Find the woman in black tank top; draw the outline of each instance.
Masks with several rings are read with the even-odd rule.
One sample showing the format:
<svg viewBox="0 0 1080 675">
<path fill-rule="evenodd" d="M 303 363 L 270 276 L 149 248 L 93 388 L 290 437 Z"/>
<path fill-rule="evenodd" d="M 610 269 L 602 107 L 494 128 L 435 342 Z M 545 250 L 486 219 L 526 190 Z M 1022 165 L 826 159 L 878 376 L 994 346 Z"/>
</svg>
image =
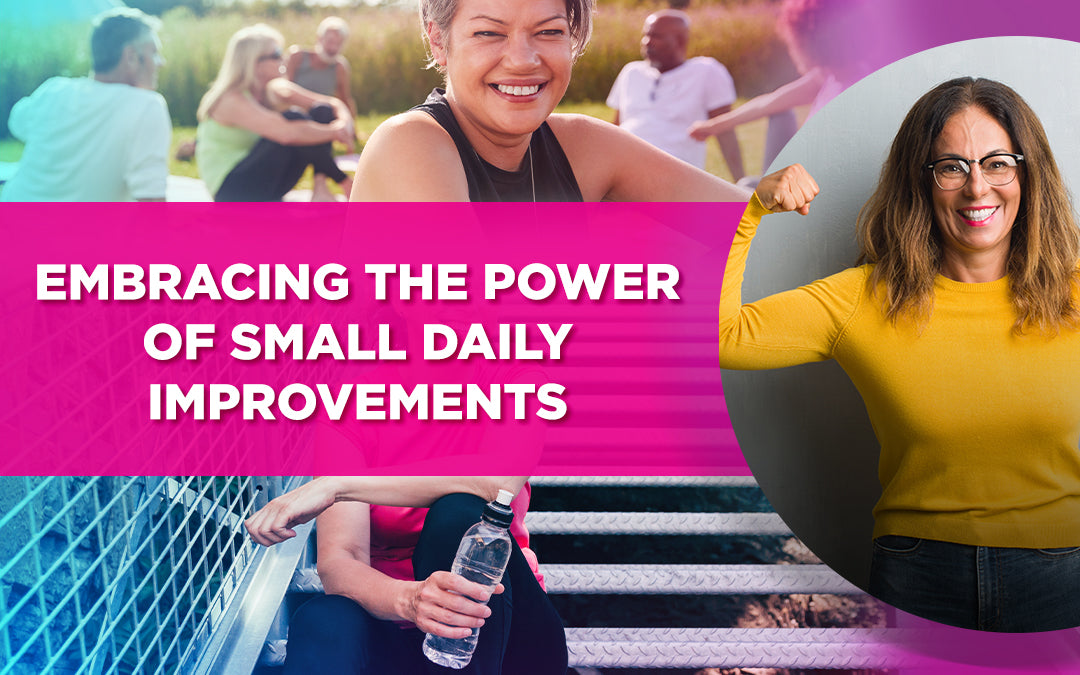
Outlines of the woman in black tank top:
<svg viewBox="0 0 1080 675">
<path fill-rule="evenodd" d="M 383 123 L 372 135 L 360 160 L 352 199 L 363 201 L 747 201 L 750 193 L 670 156 L 612 124 L 582 115 L 552 114 L 568 87 L 573 63 L 588 41 L 594 0 L 421 0 L 420 15 L 431 64 L 445 74 L 445 89 L 436 89 L 424 103 Z"/>
<path fill-rule="evenodd" d="M 433 64 L 445 74 L 445 89 L 437 89 L 421 106 L 387 120 L 373 133 L 362 154 L 351 198 L 370 201 L 597 201 L 603 199 L 647 201 L 747 201 L 751 194 L 670 156 L 611 124 L 581 115 L 552 115 L 569 83 L 573 62 L 589 38 L 593 0 L 421 0 L 421 19 Z M 300 609 L 290 626 L 287 672 L 433 673 L 445 670 L 417 661 L 422 629 L 446 638 L 460 638 L 489 618 L 479 634 L 479 648 L 464 673 L 563 675 L 567 672 L 567 648 L 561 619 L 523 560 L 516 566 L 521 575 L 504 577 L 505 597 L 490 611 L 447 584 L 452 575 L 429 574 L 413 557 L 414 580 L 403 585 L 373 573 L 370 552 L 372 524 L 362 511 L 345 514 L 328 528 L 320 523 L 320 573 L 327 588 L 338 589 L 310 611 Z M 410 593 L 419 584 L 433 592 L 422 597 Z"/>
</svg>

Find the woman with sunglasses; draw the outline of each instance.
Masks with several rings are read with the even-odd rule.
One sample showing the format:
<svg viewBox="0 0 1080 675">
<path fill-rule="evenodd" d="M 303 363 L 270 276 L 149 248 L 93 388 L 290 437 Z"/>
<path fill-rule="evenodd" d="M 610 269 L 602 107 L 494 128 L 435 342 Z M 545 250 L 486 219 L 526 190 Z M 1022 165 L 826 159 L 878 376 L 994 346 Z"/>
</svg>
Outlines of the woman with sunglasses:
<svg viewBox="0 0 1080 675">
<path fill-rule="evenodd" d="M 445 75 L 445 89 L 436 89 L 423 104 L 380 125 L 363 149 L 352 199 L 367 201 L 583 201 L 746 201 L 749 193 L 676 159 L 615 126 L 588 116 L 552 114 L 569 85 L 573 62 L 585 48 L 591 32 L 593 0 L 421 0 L 420 7 L 421 31 L 430 51 L 430 63 Z"/>
<path fill-rule="evenodd" d="M 973 629 L 1012 632 L 1053 630 L 1080 626 L 1080 304 L 1077 267 L 1080 243 L 1069 197 L 1039 119 L 1023 99 L 1006 85 L 986 79 L 958 78 L 939 85 L 917 101 L 901 124 L 873 195 L 858 217 L 861 266 L 742 307 L 739 293 L 748 249 L 761 217 L 771 211 L 804 209 L 816 190 L 811 179 L 795 172 L 765 178 L 742 220 L 724 275 L 720 327 L 721 367 L 739 369 L 773 368 L 833 358 L 844 368 L 862 396 L 881 447 L 878 473 L 884 491 L 876 506 L 870 593 L 902 609 L 940 622 Z"/>
<path fill-rule="evenodd" d="M 199 104 L 196 155 L 201 176 L 216 201 L 279 201 L 294 186 L 309 165 L 317 175 L 324 175 L 339 183 L 347 195 L 351 189 L 351 179 L 337 167 L 332 154 L 332 143 L 337 140 L 352 148 L 355 136 L 352 116 L 346 104 L 336 98 L 311 92 L 285 79 L 282 58 L 283 36 L 263 23 L 238 30 L 229 41 L 220 72 Z M 334 199 L 323 181 L 316 181 L 312 200 L 322 201 Z"/>
</svg>

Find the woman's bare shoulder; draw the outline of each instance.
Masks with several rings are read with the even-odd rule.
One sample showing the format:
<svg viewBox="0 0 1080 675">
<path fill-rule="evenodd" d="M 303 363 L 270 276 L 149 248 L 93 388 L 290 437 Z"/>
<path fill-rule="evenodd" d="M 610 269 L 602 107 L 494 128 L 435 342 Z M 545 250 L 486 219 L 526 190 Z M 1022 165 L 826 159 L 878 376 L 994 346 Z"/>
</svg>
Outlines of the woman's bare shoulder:
<svg viewBox="0 0 1080 675">
<path fill-rule="evenodd" d="M 607 198 L 611 190 L 616 169 L 620 161 L 621 145 L 618 137 L 624 132 L 611 123 L 582 114 L 551 114 L 547 121 L 569 162 L 586 201 L 597 201 Z"/>
<path fill-rule="evenodd" d="M 420 110 L 411 110 L 391 116 L 382 122 L 372 134 L 372 138 L 381 135 L 387 136 L 398 142 L 409 142 L 414 139 L 421 140 L 433 140 L 442 136 L 452 144 L 450 137 L 431 116 Z"/>
<path fill-rule="evenodd" d="M 468 189 L 463 168 L 455 145 L 448 133 L 430 116 L 420 111 L 408 111 L 387 119 L 373 132 L 362 153 L 352 196 L 356 201 L 468 201 Z"/>
<path fill-rule="evenodd" d="M 621 132 L 616 125 L 584 114 L 568 113 L 557 113 L 549 116 L 547 121 L 552 130 L 563 145 L 574 145 L 580 143 L 601 143 L 613 134 L 617 135 Z"/>
</svg>

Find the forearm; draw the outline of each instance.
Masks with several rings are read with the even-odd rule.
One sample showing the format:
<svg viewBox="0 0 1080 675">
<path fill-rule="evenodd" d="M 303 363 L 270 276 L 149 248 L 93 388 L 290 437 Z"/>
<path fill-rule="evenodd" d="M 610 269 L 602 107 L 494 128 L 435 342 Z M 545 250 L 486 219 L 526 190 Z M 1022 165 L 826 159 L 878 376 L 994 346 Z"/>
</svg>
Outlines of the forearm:
<svg viewBox="0 0 1080 675">
<path fill-rule="evenodd" d="M 735 181 L 741 180 L 745 175 L 741 151 L 735 131 L 730 131 L 717 136 L 717 138 L 720 148 L 728 167 Z"/>
<path fill-rule="evenodd" d="M 332 142 L 340 136 L 342 129 L 346 128 L 346 122 L 340 118 L 328 124 L 323 124 L 308 120 L 286 120 L 282 117 L 283 126 L 275 138 L 271 135 L 270 139 L 283 145 L 301 146 L 306 145 L 315 145 Z"/>
<path fill-rule="evenodd" d="M 330 105 L 334 110 L 338 121 L 352 126 L 353 117 L 349 106 L 339 98 L 317 93 L 302 87 L 284 78 L 276 78 L 267 84 L 268 99 L 276 110 L 283 110 L 294 106 L 306 110 L 319 103 Z"/>
<path fill-rule="evenodd" d="M 505 489 L 518 494 L 528 477 L 457 476 L 341 476 L 337 477 L 319 477 L 316 481 L 325 481 L 334 496 L 334 502 L 356 501 L 387 506 L 414 507 L 425 507 L 447 494 L 459 493 L 472 494 L 489 501 L 496 499 L 499 489 Z"/>
<path fill-rule="evenodd" d="M 387 620 L 408 621 L 407 600 L 416 582 L 400 580 L 388 576 L 359 560 L 346 556 L 340 556 L 318 561 L 319 575 L 326 593 L 348 597 L 361 605 L 364 609 L 377 618 Z"/>
<path fill-rule="evenodd" d="M 295 526 L 330 511 L 342 511 L 344 507 L 357 508 L 361 505 L 373 504 L 404 507 L 426 507 L 441 497 L 454 493 L 474 494 L 488 501 L 494 500 L 501 488 L 517 494 L 523 487 L 526 477 L 364 476 L 323 476 L 274 499 L 245 521 L 246 528 L 257 543 L 268 546 L 296 537 Z"/>
<path fill-rule="evenodd" d="M 345 120 L 350 127 L 353 125 L 354 115 L 352 108 L 343 99 L 335 97 L 328 97 L 328 103 L 333 107 L 338 120 Z"/>
<path fill-rule="evenodd" d="M 619 201 L 646 201 L 701 202 L 728 201 L 745 202 L 750 198 L 751 192 L 721 179 L 655 148 L 621 129 L 608 129 L 625 137 L 612 145 L 618 148 L 619 153 L 609 153 L 605 160 L 611 163 L 611 170 L 614 176 L 611 186 L 604 198 Z"/>
<path fill-rule="evenodd" d="M 719 134 L 733 129 L 739 125 L 750 122 L 779 113 L 797 106 L 810 104 L 820 89 L 822 81 L 822 74 L 817 69 L 771 92 L 757 96 L 730 112 L 716 117 L 703 124 L 702 128 L 713 134 Z"/>
<path fill-rule="evenodd" d="M 751 192 L 669 156 L 665 156 L 661 161 L 675 165 L 668 169 L 657 169 L 646 176 L 638 176 L 633 184 L 632 190 L 617 189 L 608 195 L 608 198 L 618 201 L 715 202 L 721 201 L 744 202 L 750 198 Z M 641 166 L 627 168 L 640 174 Z"/>
<path fill-rule="evenodd" d="M 621 129 L 610 129 L 622 136 L 612 146 L 618 150 L 599 159 L 592 153 L 589 160 L 605 162 L 612 178 L 606 190 L 599 198 L 613 201 L 680 202 L 748 201 L 751 193 L 653 147 Z"/>
</svg>

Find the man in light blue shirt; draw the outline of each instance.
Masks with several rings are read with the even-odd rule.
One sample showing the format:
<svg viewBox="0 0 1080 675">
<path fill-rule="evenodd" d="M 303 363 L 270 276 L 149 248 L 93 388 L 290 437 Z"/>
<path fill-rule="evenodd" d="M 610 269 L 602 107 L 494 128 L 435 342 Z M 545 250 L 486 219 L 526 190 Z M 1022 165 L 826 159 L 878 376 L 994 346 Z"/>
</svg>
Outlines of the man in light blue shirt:
<svg viewBox="0 0 1080 675">
<path fill-rule="evenodd" d="M 53 77 L 14 105 L 7 124 L 12 134 L 26 144 L 15 175 L 3 188 L 0 198 L 4 201 L 101 201 L 164 200 L 172 125 L 164 98 L 156 92 L 158 68 L 164 63 L 157 34 L 161 22 L 134 9 L 120 8 L 101 14 L 95 21 L 91 41 L 93 76 L 84 78 Z"/>
</svg>

